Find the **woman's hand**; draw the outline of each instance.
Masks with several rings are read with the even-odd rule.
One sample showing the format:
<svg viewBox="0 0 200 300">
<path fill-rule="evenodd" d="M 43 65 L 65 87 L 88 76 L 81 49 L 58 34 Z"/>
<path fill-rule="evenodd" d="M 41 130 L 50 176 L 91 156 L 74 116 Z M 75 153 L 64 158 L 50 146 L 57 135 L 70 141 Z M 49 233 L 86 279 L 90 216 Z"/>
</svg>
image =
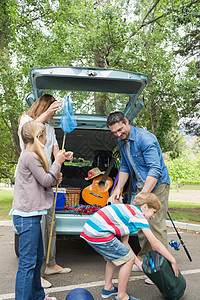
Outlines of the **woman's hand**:
<svg viewBox="0 0 200 300">
<path fill-rule="evenodd" d="M 50 121 L 53 116 L 55 116 L 56 111 L 60 108 L 61 104 L 61 101 L 54 101 L 46 111 L 45 114 L 46 112 L 46 121 Z"/>
<path fill-rule="evenodd" d="M 52 117 L 55 116 L 56 111 L 60 108 L 61 104 L 61 101 L 54 101 L 47 110 L 43 113 L 36 119 L 34 120 L 36 121 L 44 123 L 47 122 L 51 121 Z"/>
<path fill-rule="evenodd" d="M 61 101 L 55 100 L 57 101 L 54 101 L 46 111 L 48 114 L 56 112 L 60 107 L 61 105 Z"/>
</svg>

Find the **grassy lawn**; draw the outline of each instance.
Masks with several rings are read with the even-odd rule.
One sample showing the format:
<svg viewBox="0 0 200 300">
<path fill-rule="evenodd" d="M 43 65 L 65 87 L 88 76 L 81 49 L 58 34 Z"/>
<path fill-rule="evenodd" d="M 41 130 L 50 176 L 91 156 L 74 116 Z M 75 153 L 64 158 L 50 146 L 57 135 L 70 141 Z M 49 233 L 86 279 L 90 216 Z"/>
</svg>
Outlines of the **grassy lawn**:
<svg viewBox="0 0 200 300">
<path fill-rule="evenodd" d="M 178 202 L 171 202 L 170 200 L 169 205 L 169 212 L 171 216 L 174 221 L 178 221 L 190 223 L 200 224 L 200 204 L 196 203 Z M 13 197 L 13 190 L 1 190 L 0 188 L 0 220 L 10 220 L 13 218 L 12 217 L 8 215 L 12 205 Z"/>
<path fill-rule="evenodd" d="M 175 221 L 185 222 L 190 223 L 200 224 L 200 204 L 196 203 L 177 202 L 169 202 L 169 207 L 168 209 L 172 219 Z"/>
<path fill-rule="evenodd" d="M 12 206 L 13 196 L 14 193 L 13 190 L 1 190 L 0 188 L 0 220 L 11 220 L 12 218 L 12 217 L 8 215 L 10 210 Z"/>
<path fill-rule="evenodd" d="M 185 184 L 183 185 L 178 189 L 183 190 L 200 190 L 200 185 L 193 185 Z"/>
</svg>

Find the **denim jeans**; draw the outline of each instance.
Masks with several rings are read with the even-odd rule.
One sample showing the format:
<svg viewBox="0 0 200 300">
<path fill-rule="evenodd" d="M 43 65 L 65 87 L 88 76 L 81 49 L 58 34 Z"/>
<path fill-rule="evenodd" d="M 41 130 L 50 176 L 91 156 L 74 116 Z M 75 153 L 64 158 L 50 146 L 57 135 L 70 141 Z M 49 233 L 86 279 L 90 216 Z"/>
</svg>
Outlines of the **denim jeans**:
<svg viewBox="0 0 200 300">
<path fill-rule="evenodd" d="M 110 241 L 102 243 L 91 243 L 88 241 L 87 241 L 90 245 L 95 250 L 100 254 L 106 259 L 110 260 L 117 266 L 119 266 L 127 262 L 134 255 L 132 251 L 123 244 L 120 240 L 115 237 Z"/>
<path fill-rule="evenodd" d="M 15 291 L 15 300 L 44 300 L 45 296 L 44 290 L 41 285 L 41 276 L 40 272 L 43 261 L 43 257 L 44 255 L 42 238 L 40 222 L 42 216 L 24 217 L 14 215 L 13 220 L 14 226 L 15 226 L 19 236 L 19 258 L 18 269 L 16 278 Z"/>
</svg>

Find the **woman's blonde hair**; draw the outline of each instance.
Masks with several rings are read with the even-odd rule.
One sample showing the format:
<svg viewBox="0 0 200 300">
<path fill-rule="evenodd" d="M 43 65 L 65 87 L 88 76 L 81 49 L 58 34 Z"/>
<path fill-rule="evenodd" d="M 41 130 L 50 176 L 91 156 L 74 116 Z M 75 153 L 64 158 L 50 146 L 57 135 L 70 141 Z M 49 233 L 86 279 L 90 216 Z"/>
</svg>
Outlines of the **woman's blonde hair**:
<svg viewBox="0 0 200 300">
<path fill-rule="evenodd" d="M 26 150 L 27 145 L 30 144 L 32 145 L 31 150 L 29 149 L 31 151 L 35 153 L 37 158 L 40 160 L 43 166 L 45 171 L 48 172 L 49 170 L 49 165 L 47 157 L 45 153 L 42 145 L 38 138 L 41 136 L 46 135 L 46 129 L 44 124 L 39 122 L 33 121 L 31 121 L 26 123 L 22 126 L 21 133 L 22 139 L 24 143 L 24 147 Z"/>
<path fill-rule="evenodd" d="M 161 207 L 161 204 L 159 200 L 155 194 L 151 193 L 149 193 L 139 192 L 135 197 L 133 203 L 133 205 L 139 206 L 139 207 L 143 205 L 143 204 L 147 204 L 148 206 L 148 208 L 152 208 L 156 210 L 157 211 L 159 211 Z"/>
<path fill-rule="evenodd" d="M 49 108 L 52 103 L 56 101 L 54 97 L 52 95 L 48 94 L 45 94 L 39 98 L 33 103 L 31 107 L 27 113 L 27 115 L 31 117 L 35 120 L 36 119 Z M 54 125 L 54 121 L 53 116 L 51 120 L 52 125 Z M 20 115 L 18 122 L 19 124 L 20 122 L 21 116 Z"/>
</svg>

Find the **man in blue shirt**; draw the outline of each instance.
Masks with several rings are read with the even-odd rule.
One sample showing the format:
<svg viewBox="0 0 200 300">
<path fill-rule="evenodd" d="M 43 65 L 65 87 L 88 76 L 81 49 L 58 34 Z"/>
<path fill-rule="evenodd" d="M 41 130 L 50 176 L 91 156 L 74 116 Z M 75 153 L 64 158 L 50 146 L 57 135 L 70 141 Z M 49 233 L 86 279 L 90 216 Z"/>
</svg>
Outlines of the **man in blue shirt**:
<svg viewBox="0 0 200 300">
<path fill-rule="evenodd" d="M 119 174 L 119 178 L 116 190 L 113 194 L 113 202 L 118 204 L 123 187 L 131 174 L 132 185 L 137 194 L 140 191 L 148 193 L 152 192 L 157 196 L 161 203 L 162 207 L 160 211 L 156 215 L 155 219 L 150 221 L 150 228 L 154 234 L 165 246 L 167 248 L 168 244 L 167 241 L 166 218 L 167 213 L 170 182 L 168 171 L 163 159 L 162 152 L 156 137 L 153 134 L 146 130 L 129 125 L 129 122 L 122 112 L 117 111 L 110 114 L 107 119 L 107 125 L 113 134 L 118 137 L 118 144 L 121 155 L 121 160 Z M 141 260 L 143 260 L 147 252 L 153 249 L 150 244 L 142 232 L 143 231 L 139 231 L 138 234 L 141 250 L 137 257 Z"/>
</svg>

